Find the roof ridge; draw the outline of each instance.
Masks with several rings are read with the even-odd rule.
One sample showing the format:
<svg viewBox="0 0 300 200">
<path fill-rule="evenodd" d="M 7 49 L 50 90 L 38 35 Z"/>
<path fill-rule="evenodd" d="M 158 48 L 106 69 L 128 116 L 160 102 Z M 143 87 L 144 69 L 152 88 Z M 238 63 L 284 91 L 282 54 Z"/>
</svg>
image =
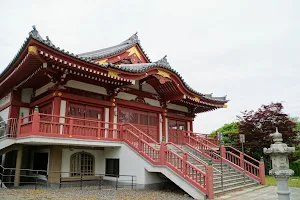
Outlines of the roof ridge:
<svg viewBox="0 0 300 200">
<path fill-rule="evenodd" d="M 171 68 L 171 67 L 167 59 L 167 55 L 165 55 L 165 56 L 157 61 L 153 62 L 160 65 L 162 65 L 167 66 Z"/>
</svg>

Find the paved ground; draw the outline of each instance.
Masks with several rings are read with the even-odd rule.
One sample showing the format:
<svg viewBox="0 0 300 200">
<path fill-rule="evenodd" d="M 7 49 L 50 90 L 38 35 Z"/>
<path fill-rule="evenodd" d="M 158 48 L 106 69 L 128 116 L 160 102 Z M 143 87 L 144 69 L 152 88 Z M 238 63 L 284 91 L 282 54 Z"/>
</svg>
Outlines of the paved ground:
<svg viewBox="0 0 300 200">
<path fill-rule="evenodd" d="M 275 186 L 270 186 L 268 187 L 260 187 L 253 190 L 254 189 L 250 189 L 242 191 L 234 192 L 227 194 L 215 199 L 216 200 L 222 200 L 226 199 L 231 200 L 278 200 L 278 196 L 276 192 L 277 191 L 277 187 Z M 290 200 L 300 200 L 300 188 L 290 188 L 291 192 L 290 196 Z"/>
<path fill-rule="evenodd" d="M 179 191 L 161 190 L 140 190 L 122 189 L 118 190 L 110 189 L 99 190 L 91 187 L 85 187 L 82 191 L 77 187 L 75 188 L 51 189 L 40 189 L 36 190 L 30 189 L 0 189 L 0 199 L 3 200 L 71 200 L 95 200 L 99 199 L 104 200 L 190 200 L 192 199 L 183 193 L 185 192 L 178 190 Z M 214 199 L 217 200 L 222 200 L 226 199 L 231 200 L 278 200 L 276 190 L 277 188 L 273 186 L 265 187 L 261 187 L 251 188 L 243 191 L 239 191 L 227 194 Z M 300 188 L 291 188 L 291 200 L 300 200 Z"/>
<path fill-rule="evenodd" d="M 186 195 L 185 196 L 183 191 L 153 190 L 143 190 L 121 189 L 117 190 L 113 189 L 108 189 L 100 190 L 93 188 L 88 188 L 86 187 L 81 190 L 77 186 L 77 188 L 50 189 L 40 189 L 36 190 L 30 189 L 12 189 L 0 190 L 0 199 L 3 200 L 96 200 L 100 199 L 101 200 L 191 200 L 191 198 Z"/>
</svg>

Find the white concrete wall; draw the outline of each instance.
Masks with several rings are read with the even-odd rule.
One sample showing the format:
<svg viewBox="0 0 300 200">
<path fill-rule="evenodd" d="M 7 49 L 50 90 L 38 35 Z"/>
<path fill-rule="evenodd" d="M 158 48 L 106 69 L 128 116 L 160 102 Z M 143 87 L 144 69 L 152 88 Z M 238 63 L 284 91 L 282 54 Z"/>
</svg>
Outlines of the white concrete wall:
<svg viewBox="0 0 300 200">
<path fill-rule="evenodd" d="M 124 92 L 120 92 L 116 97 L 116 98 L 130 101 L 135 99 L 137 96 L 132 94 L 129 94 Z"/>
<path fill-rule="evenodd" d="M 87 149 L 89 150 L 83 149 L 72 149 L 72 151 L 68 148 L 63 148 L 62 151 L 62 158 L 61 171 L 64 172 L 70 172 L 70 159 L 73 154 L 78 152 L 82 152 L 83 151 L 91 154 L 94 156 L 95 160 L 94 170 L 95 174 L 104 174 L 105 172 L 105 166 L 104 157 L 103 155 L 104 151 L 102 150 L 93 150 Z M 69 173 L 62 173 L 62 177 L 69 177 Z"/>
<path fill-rule="evenodd" d="M 188 108 L 186 107 L 174 104 L 171 104 L 171 103 L 167 105 L 168 110 L 169 109 L 176 110 L 184 112 L 188 112 Z"/>
<path fill-rule="evenodd" d="M 153 94 L 157 94 L 156 90 L 150 85 L 148 83 L 144 83 L 142 87 L 142 90 L 146 92 L 152 93 Z M 134 85 L 129 86 L 130 88 L 137 89 L 138 91 L 139 87 L 139 81 L 136 81 Z"/>
<path fill-rule="evenodd" d="M 159 141 L 162 141 L 162 136 L 163 128 L 162 125 L 163 127 L 162 120 L 162 116 L 163 115 L 159 114 Z"/>
<path fill-rule="evenodd" d="M 8 117 L 9 113 L 10 107 L 5 108 L 4 110 L 0 111 L 0 116 L 1 116 L 3 120 L 7 120 L 9 116 Z"/>
<path fill-rule="evenodd" d="M 1 107 L 10 102 L 11 98 L 11 93 L 8 93 L 7 95 L 0 99 L 0 107 Z"/>
<path fill-rule="evenodd" d="M 21 90 L 21 102 L 26 103 L 30 103 L 32 94 L 33 94 L 33 88 L 25 88 Z"/>
<path fill-rule="evenodd" d="M 168 130 L 169 125 L 168 122 L 168 118 L 166 118 L 166 122 L 165 127 L 166 132 L 165 141 L 168 142 L 168 132 L 169 128 Z"/>
<path fill-rule="evenodd" d="M 151 173 L 147 172 L 146 168 L 151 167 L 153 166 L 145 160 L 133 150 L 125 144 L 124 144 L 119 148 L 110 148 L 108 147 L 104 149 L 104 159 L 109 158 L 121 159 L 119 160 L 120 168 L 120 172 L 119 170 L 120 175 L 135 175 L 136 177 L 136 183 L 139 184 L 149 184 L 165 182 L 167 180 L 162 177 L 156 175 L 158 174 L 154 173 Z M 115 178 L 114 178 L 106 177 L 105 179 L 110 180 L 108 179 L 115 180 Z"/>
<path fill-rule="evenodd" d="M 19 112 L 19 116 L 21 116 L 22 112 L 24 117 L 28 116 L 30 112 L 30 108 L 24 107 L 20 107 Z M 24 122 L 28 122 L 28 118 L 26 118 L 25 120 L 24 118 Z"/>
<path fill-rule="evenodd" d="M 48 89 L 49 88 L 53 86 L 55 84 L 51 82 L 48 83 L 35 91 L 35 96 L 37 96 L 47 91 Z"/>
<path fill-rule="evenodd" d="M 158 107 L 162 107 L 160 105 L 160 102 L 157 100 L 146 98 L 144 98 L 146 103 L 147 103 L 152 106 Z"/>
<path fill-rule="evenodd" d="M 66 100 L 61 100 L 60 109 L 60 116 L 65 117 L 66 115 Z M 59 122 L 62 123 L 66 122 L 65 121 L 65 118 L 59 118 Z M 63 125 L 60 125 L 60 134 L 64 133 L 63 132 Z"/>
<path fill-rule="evenodd" d="M 107 95 L 106 89 L 103 87 L 98 86 L 86 83 L 73 80 L 69 80 L 65 86 L 67 87 L 83 90 L 96 93 L 101 94 Z"/>
</svg>

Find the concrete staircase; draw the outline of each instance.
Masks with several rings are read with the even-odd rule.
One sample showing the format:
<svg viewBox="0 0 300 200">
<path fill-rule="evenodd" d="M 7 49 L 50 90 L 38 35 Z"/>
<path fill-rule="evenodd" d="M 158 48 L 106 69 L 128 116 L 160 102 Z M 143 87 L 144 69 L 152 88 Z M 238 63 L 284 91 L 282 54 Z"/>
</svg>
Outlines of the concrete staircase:
<svg viewBox="0 0 300 200">
<path fill-rule="evenodd" d="M 215 195 L 235 190 L 247 188 L 255 186 L 259 185 L 258 184 L 257 182 L 245 175 L 241 172 L 230 166 L 226 163 L 213 163 L 212 166 L 213 166 L 214 192 Z M 208 163 L 209 159 L 205 157 L 200 153 L 188 147 L 189 146 L 182 145 L 181 147 L 183 150 L 189 154 L 191 154 L 206 163 Z M 181 156 L 183 155 L 182 151 L 179 150 L 175 147 L 171 145 L 168 145 L 168 148 L 175 152 Z M 188 161 L 195 165 L 200 169 L 204 171 L 205 171 L 205 167 L 202 165 L 196 165 L 195 161 L 192 159 L 188 158 Z M 221 172 L 221 170 L 223 173 L 223 178 Z M 223 182 L 223 187 L 222 184 L 222 180 Z"/>
</svg>

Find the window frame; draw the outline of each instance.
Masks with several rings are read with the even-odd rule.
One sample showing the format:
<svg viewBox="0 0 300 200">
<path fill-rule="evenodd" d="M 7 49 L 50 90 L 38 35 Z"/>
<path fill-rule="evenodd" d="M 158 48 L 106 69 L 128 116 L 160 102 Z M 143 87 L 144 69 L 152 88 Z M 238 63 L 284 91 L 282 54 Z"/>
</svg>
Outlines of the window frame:
<svg viewBox="0 0 300 200">
<path fill-rule="evenodd" d="M 114 177 L 119 177 L 120 175 L 120 159 L 118 158 L 106 158 L 105 161 L 105 176 Z M 113 171 L 113 173 L 108 174 L 110 173 L 107 173 L 108 165 L 107 167 L 108 163 L 108 160 L 118 161 L 118 173 L 116 174 L 115 175 Z M 113 170 L 114 172 L 114 167 L 113 166 Z"/>
<path fill-rule="evenodd" d="M 80 177 L 81 173 L 82 175 L 83 176 L 95 176 L 95 156 L 93 154 L 83 151 L 79 152 L 77 152 L 72 154 L 70 157 L 70 177 Z M 89 175 L 85 174 L 88 172 L 82 172 L 82 159 L 81 155 L 84 154 L 91 156 L 92 160 L 92 171 Z M 77 164 L 81 163 L 79 164 L 81 165 L 76 168 L 80 168 L 80 172 L 79 173 L 74 171 L 73 168 L 73 158 L 77 155 L 79 155 L 81 159 L 77 161 Z M 77 175 L 78 174 L 80 175 Z"/>
</svg>

